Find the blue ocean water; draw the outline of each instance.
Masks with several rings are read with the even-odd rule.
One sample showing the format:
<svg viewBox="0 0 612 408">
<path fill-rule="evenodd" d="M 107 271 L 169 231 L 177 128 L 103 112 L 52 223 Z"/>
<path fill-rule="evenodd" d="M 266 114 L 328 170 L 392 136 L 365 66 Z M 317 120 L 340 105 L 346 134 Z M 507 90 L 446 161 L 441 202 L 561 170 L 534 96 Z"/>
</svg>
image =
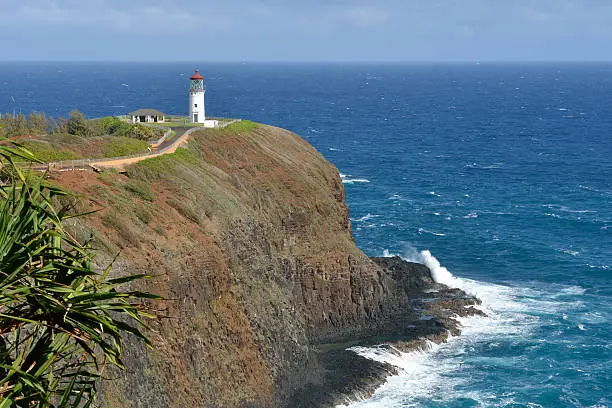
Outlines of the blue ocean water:
<svg viewBox="0 0 612 408">
<path fill-rule="evenodd" d="M 303 136 L 337 166 L 344 179 L 356 242 L 369 255 L 395 254 L 430 265 L 438 280 L 480 296 L 488 317 L 462 319 L 464 335 L 425 351 L 397 355 L 374 349 L 355 349 L 359 354 L 393 363 L 402 369 L 369 400 L 351 402 L 350 407 L 609 407 L 612 403 L 612 175 L 612 64 L 482 64 L 443 65 L 241 64 L 198 64 L 208 83 L 207 112 L 211 116 L 240 117 L 288 128 Z M 64 114 L 76 107 L 90 117 L 121 114 L 143 107 L 153 107 L 169 113 L 187 113 L 187 79 L 197 64 L 0 63 L 0 112 L 43 111 L 51 115 Z"/>
</svg>

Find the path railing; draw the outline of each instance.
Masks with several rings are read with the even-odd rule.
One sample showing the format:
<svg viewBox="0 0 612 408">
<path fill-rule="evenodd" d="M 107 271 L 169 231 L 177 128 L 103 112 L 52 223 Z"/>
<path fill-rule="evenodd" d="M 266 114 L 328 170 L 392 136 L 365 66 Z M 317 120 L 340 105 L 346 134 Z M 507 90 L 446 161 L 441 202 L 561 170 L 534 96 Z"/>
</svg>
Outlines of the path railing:
<svg viewBox="0 0 612 408">
<path fill-rule="evenodd" d="M 155 141 L 147 142 L 154 148 L 160 145 L 166 140 L 168 136 L 170 136 L 173 130 L 171 129 L 173 128 L 168 128 L 168 129 L 163 135 L 161 138 Z M 155 126 L 157 128 L 161 128 L 156 126 Z"/>
</svg>

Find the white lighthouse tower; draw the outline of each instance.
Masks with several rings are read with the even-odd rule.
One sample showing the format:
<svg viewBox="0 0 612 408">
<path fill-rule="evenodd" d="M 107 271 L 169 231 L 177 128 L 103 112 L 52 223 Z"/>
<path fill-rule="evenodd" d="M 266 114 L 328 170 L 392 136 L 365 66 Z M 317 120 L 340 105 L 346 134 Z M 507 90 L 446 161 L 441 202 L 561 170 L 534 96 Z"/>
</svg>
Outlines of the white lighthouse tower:
<svg viewBox="0 0 612 408">
<path fill-rule="evenodd" d="M 200 75 L 198 70 L 196 68 L 195 74 L 190 77 L 189 102 L 190 123 L 205 123 L 205 93 L 204 78 Z"/>
</svg>

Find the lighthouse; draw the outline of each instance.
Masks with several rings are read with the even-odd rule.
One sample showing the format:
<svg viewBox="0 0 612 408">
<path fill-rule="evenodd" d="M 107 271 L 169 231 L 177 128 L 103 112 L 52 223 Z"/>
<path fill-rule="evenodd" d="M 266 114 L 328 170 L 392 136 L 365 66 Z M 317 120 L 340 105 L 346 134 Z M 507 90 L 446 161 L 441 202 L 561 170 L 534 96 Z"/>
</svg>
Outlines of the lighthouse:
<svg viewBox="0 0 612 408">
<path fill-rule="evenodd" d="M 205 95 L 204 78 L 200 75 L 198 70 L 196 68 L 195 74 L 190 77 L 189 102 L 190 123 L 205 123 L 205 107 L 204 103 L 205 99 Z"/>
</svg>

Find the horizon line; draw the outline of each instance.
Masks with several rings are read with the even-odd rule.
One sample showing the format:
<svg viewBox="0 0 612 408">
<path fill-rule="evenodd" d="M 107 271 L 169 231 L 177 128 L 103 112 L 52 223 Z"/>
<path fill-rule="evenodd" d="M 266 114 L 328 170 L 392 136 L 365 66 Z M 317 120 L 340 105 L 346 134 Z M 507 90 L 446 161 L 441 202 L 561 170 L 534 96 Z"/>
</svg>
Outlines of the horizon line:
<svg viewBox="0 0 612 408">
<path fill-rule="evenodd" d="M 331 64 L 379 65 L 440 64 L 550 64 L 607 64 L 612 63 L 612 59 L 606 60 L 383 60 L 371 61 L 349 60 L 215 60 L 211 61 L 195 60 L 33 60 L 26 59 L 24 60 L 0 60 L 0 64 L 37 63 L 77 63 L 81 64 L 94 63 L 127 64 L 131 63 L 136 64 L 144 63 L 167 64 L 241 64 Z"/>
</svg>

